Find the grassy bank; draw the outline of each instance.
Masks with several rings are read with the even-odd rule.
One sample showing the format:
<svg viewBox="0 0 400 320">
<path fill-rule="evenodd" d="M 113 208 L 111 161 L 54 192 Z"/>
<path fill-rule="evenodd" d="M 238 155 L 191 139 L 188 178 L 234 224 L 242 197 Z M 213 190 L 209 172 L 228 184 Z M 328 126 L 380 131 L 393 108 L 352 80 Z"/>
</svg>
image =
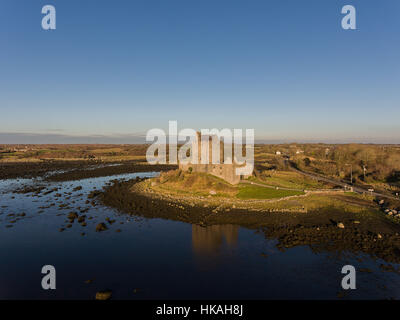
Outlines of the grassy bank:
<svg viewBox="0 0 400 320">
<path fill-rule="evenodd" d="M 286 190 L 278 189 L 273 189 L 271 188 L 252 185 L 240 185 L 238 188 L 239 190 L 236 196 L 239 199 L 269 199 L 286 197 L 298 195 L 303 195 L 306 193 L 299 191 Z"/>
<path fill-rule="evenodd" d="M 155 192 L 165 193 L 184 196 L 188 195 L 216 198 L 245 199 L 270 199 L 279 198 L 297 195 L 305 195 L 302 191 L 283 190 L 272 188 L 246 184 L 232 185 L 217 177 L 204 173 L 195 173 L 183 172 L 178 170 L 162 173 L 159 177 L 152 180 L 151 187 Z"/>
<path fill-rule="evenodd" d="M 334 196 L 313 194 L 313 195 L 295 198 L 280 198 L 275 201 L 265 200 L 245 200 L 234 198 L 203 197 L 187 196 L 173 196 L 162 192 L 157 188 L 151 187 L 151 180 L 143 180 L 138 179 L 133 181 L 117 181 L 98 196 L 104 204 L 118 209 L 129 214 L 143 216 L 149 218 L 159 218 L 175 220 L 203 226 L 223 224 L 232 224 L 261 230 L 267 238 L 276 239 L 278 248 L 283 249 L 301 245 L 309 245 L 313 250 L 322 251 L 364 253 L 392 262 L 400 263 L 400 225 L 389 219 L 368 199 L 363 199 L 351 194 L 343 194 Z M 306 207 L 307 211 L 296 211 L 302 207 Z"/>
</svg>

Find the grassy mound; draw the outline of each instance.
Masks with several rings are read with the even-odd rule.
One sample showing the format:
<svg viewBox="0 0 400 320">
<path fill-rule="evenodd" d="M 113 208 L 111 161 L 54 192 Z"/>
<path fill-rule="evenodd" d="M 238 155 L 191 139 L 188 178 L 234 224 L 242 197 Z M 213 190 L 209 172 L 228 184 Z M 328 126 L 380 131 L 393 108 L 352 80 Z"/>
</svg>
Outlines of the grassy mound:
<svg viewBox="0 0 400 320">
<path fill-rule="evenodd" d="M 179 170 L 170 171 L 161 173 L 160 177 L 156 178 L 152 184 L 153 189 L 157 189 L 173 193 L 203 195 L 203 196 L 208 195 L 231 197 L 237 193 L 237 187 L 232 185 L 221 179 L 205 173 L 184 172 Z"/>
<path fill-rule="evenodd" d="M 303 192 L 299 191 L 282 190 L 254 185 L 232 185 L 221 179 L 212 175 L 204 173 L 184 172 L 180 170 L 175 170 L 161 173 L 160 177 L 153 179 L 151 185 L 154 190 L 165 193 L 187 195 L 207 196 L 220 197 L 226 197 L 240 199 L 268 199 L 285 197 L 304 194 Z"/>
</svg>

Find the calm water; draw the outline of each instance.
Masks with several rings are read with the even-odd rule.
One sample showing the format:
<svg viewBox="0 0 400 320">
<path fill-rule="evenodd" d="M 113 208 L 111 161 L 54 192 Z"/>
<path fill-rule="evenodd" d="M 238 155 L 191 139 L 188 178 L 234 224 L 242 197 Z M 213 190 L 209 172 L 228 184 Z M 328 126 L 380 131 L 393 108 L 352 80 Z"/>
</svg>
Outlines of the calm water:
<svg viewBox="0 0 400 320">
<path fill-rule="evenodd" d="M 141 173 L 60 183 L 43 183 L 49 190 L 58 186 L 58 191 L 38 197 L 31 194 L 14 194 L 9 192 L 25 184 L 41 184 L 41 180 L 10 180 L 0 181 L 0 299 L 93 299 L 97 290 L 112 289 L 114 299 L 337 299 L 337 295 L 341 290 L 341 267 L 346 264 L 351 264 L 358 268 L 370 268 L 373 273 L 357 272 L 357 289 L 346 293 L 343 299 L 371 299 L 400 298 L 400 275 L 390 272 L 383 272 L 378 268 L 382 261 L 375 261 L 365 256 L 361 262 L 350 256 L 346 258 L 334 258 L 327 254 L 314 254 L 306 245 L 281 252 L 275 248 L 276 240 L 266 240 L 262 233 L 232 225 L 215 226 L 204 228 L 184 223 L 159 219 L 147 219 L 125 215 L 106 207 L 86 204 L 87 196 L 94 188 L 100 189 L 108 182 L 116 178 L 130 178 L 156 175 L 154 173 Z M 49 264 L 55 266 L 57 275 L 57 289 L 46 291 L 41 288 L 41 267 Z M 66 218 L 69 213 L 78 209 L 90 208 L 85 214 L 94 218 L 86 221 L 88 226 L 83 227 L 76 222 L 62 233 L 58 230 L 67 225 Z M 109 217 L 116 220 L 106 232 L 95 232 L 95 226 Z M 6 215 L 27 213 L 14 224 L 9 222 L 16 218 Z M 82 186 L 83 190 L 73 191 L 76 186 Z M 67 204 L 68 208 L 59 208 L 60 204 Z M 60 193 L 63 197 L 56 198 L 55 193 Z M 90 279 L 94 280 L 88 284 L 84 282 Z"/>
</svg>

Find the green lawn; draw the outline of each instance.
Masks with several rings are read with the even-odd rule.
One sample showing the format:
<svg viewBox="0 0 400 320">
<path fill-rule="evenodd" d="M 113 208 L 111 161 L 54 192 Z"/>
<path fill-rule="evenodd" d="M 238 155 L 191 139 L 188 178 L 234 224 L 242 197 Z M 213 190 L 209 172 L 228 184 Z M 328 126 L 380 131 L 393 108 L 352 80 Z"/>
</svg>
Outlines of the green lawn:
<svg viewBox="0 0 400 320">
<path fill-rule="evenodd" d="M 239 186 L 239 191 L 237 194 L 237 198 L 242 199 L 267 199 L 278 198 L 296 195 L 303 195 L 305 192 L 298 191 L 294 191 L 275 189 L 251 185 L 247 185 L 245 186 Z"/>
</svg>

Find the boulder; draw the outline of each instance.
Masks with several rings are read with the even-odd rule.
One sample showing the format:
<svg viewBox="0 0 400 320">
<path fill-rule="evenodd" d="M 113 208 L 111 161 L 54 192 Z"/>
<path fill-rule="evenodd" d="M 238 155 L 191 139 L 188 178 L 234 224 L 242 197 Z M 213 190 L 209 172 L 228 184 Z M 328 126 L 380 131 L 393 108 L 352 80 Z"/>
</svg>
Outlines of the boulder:
<svg viewBox="0 0 400 320">
<path fill-rule="evenodd" d="M 73 220 L 77 218 L 78 218 L 78 214 L 76 212 L 72 212 L 68 214 L 68 219 Z"/>
<path fill-rule="evenodd" d="M 344 229 L 345 227 L 343 223 L 339 222 L 337 225 L 338 228 Z"/>
<path fill-rule="evenodd" d="M 107 227 L 105 223 L 99 223 L 96 227 L 96 232 L 99 232 L 107 230 Z"/>
<path fill-rule="evenodd" d="M 112 294 L 112 292 L 110 291 L 101 291 L 96 293 L 96 300 L 109 300 L 111 298 Z"/>
</svg>

